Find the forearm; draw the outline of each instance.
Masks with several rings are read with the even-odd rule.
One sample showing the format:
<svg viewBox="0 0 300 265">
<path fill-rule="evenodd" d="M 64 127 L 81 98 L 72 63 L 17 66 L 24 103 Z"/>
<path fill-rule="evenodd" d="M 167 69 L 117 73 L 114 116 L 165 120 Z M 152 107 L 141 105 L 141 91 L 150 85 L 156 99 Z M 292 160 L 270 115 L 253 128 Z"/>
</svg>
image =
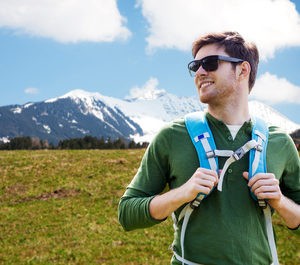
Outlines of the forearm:
<svg viewBox="0 0 300 265">
<path fill-rule="evenodd" d="M 149 209 L 149 203 L 153 197 L 137 197 L 123 196 L 120 201 L 118 209 L 118 217 L 119 221 L 124 229 L 124 230 L 128 231 L 140 228 L 144 228 L 152 226 L 161 222 L 154 219 L 150 216 Z"/>
<path fill-rule="evenodd" d="M 297 228 L 300 224 L 300 205 L 297 204 L 288 198 L 283 195 L 279 202 L 273 203 L 270 199 L 270 204 L 283 219 L 288 227 L 292 229 L 293 229 Z"/>
<path fill-rule="evenodd" d="M 149 206 L 149 210 L 151 217 L 157 220 L 162 220 L 169 216 L 170 214 L 176 210 L 183 204 L 186 202 L 183 196 L 182 195 L 182 191 L 178 188 L 169 191 L 161 195 L 158 195 L 154 197 L 151 201 Z"/>
<path fill-rule="evenodd" d="M 215 185 L 217 185 L 218 180 L 218 176 L 215 171 L 202 168 L 198 168 L 190 179 L 186 183 L 179 187 L 175 189 L 171 190 L 164 194 L 155 196 L 150 203 L 149 208 L 150 214 L 154 219 L 159 220 L 164 219 L 177 209 L 184 204 L 194 200 L 199 193 L 209 194 L 209 193 Z"/>
</svg>

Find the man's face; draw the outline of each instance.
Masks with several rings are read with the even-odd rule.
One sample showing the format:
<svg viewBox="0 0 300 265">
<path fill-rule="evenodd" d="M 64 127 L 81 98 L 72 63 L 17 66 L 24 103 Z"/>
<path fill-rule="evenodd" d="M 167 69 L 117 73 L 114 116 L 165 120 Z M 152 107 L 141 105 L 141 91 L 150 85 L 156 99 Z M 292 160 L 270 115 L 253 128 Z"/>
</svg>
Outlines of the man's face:
<svg viewBox="0 0 300 265">
<path fill-rule="evenodd" d="M 201 102 L 214 105 L 215 104 L 221 104 L 228 101 L 231 101 L 233 98 L 238 85 L 235 70 L 230 62 L 219 61 L 219 65 L 217 70 L 209 72 L 205 71 L 201 66 L 196 73 L 195 79 L 195 83 L 199 96 Z M 224 50 L 224 48 L 220 48 L 215 44 L 209 44 L 201 48 L 196 55 L 195 60 L 199 60 L 205 57 L 212 55 L 218 55 L 229 56 Z"/>
</svg>

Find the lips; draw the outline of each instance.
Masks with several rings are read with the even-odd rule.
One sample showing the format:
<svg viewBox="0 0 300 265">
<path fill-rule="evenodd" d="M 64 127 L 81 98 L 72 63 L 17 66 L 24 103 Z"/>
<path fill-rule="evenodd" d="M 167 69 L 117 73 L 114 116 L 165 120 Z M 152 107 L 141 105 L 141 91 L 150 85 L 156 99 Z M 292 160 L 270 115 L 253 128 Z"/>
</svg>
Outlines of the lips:
<svg viewBox="0 0 300 265">
<path fill-rule="evenodd" d="M 211 81 L 203 81 L 201 82 L 200 83 L 199 88 L 202 89 L 205 87 L 207 87 L 213 84 L 215 82 Z"/>
</svg>

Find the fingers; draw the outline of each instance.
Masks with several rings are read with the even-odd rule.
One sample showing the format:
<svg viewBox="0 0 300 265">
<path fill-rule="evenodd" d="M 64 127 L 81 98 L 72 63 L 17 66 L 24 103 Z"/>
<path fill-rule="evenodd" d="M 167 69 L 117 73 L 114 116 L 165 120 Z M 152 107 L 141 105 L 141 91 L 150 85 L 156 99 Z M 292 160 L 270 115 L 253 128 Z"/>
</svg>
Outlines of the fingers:
<svg viewBox="0 0 300 265">
<path fill-rule="evenodd" d="M 203 178 L 214 181 L 215 185 L 218 181 L 218 175 L 216 171 L 204 168 L 198 168 L 194 174 L 198 176 L 196 177 Z"/>
<path fill-rule="evenodd" d="M 182 192 L 185 196 L 186 201 L 191 201 L 196 198 L 196 196 L 200 193 L 209 194 L 210 192 L 216 184 L 218 180 L 218 176 L 217 173 L 212 170 L 202 168 L 198 168 L 194 173 L 192 177 L 182 186 L 181 187 Z"/>
<path fill-rule="evenodd" d="M 279 185 L 279 181 L 276 178 L 274 174 L 270 173 L 258 173 L 249 180 L 248 185 L 249 186 L 256 188 L 261 185 L 265 184 L 266 185 Z M 244 172 L 243 175 L 244 177 L 244 173 L 248 173 L 246 172 Z"/>
<path fill-rule="evenodd" d="M 207 194 L 210 192 L 213 187 L 217 185 L 218 181 L 218 176 L 216 172 L 215 171 L 203 168 L 198 168 L 194 174 L 191 180 L 196 185 L 200 192 Z"/>
<path fill-rule="evenodd" d="M 262 199 L 279 199 L 281 196 L 281 191 L 279 186 L 279 182 L 276 178 L 274 174 L 270 173 L 260 173 L 258 174 L 257 174 L 249 180 L 248 185 L 250 188 L 251 186 L 251 191 L 258 197 Z M 244 178 L 248 177 L 245 171 L 243 174 Z"/>
<path fill-rule="evenodd" d="M 198 169 L 197 167 L 196 173 L 197 171 L 205 173 L 210 175 L 217 176 L 217 172 L 213 170 L 205 168 L 203 168 L 199 167 Z"/>
<path fill-rule="evenodd" d="M 243 172 L 243 176 L 247 181 L 249 178 L 249 173 L 247 172 Z"/>
</svg>

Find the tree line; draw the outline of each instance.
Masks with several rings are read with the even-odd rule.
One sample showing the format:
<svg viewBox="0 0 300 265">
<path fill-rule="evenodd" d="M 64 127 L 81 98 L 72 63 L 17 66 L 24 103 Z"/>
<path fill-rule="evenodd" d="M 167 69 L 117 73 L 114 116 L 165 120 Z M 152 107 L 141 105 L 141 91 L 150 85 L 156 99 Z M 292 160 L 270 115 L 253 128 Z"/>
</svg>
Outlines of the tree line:
<svg viewBox="0 0 300 265">
<path fill-rule="evenodd" d="M 110 138 L 105 139 L 104 137 L 99 138 L 90 136 L 86 136 L 83 138 L 76 138 L 61 140 L 56 146 L 46 140 L 41 140 L 35 136 L 34 138 L 28 137 L 16 137 L 11 139 L 10 142 L 4 143 L 0 143 L 0 150 L 30 150 L 53 149 L 134 149 L 145 148 L 148 146 L 148 142 L 138 143 L 131 141 L 127 141 L 124 139 L 120 138 L 113 140 Z"/>
<path fill-rule="evenodd" d="M 292 137 L 292 138 L 296 146 L 298 151 L 300 151 L 300 129 L 298 129 L 296 130 L 289 135 Z"/>
<path fill-rule="evenodd" d="M 52 149 L 133 149 L 146 148 L 149 144 L 148 142 L 138 143 L 120 138 L 113 140 L 110 138 L 105 139 L 104 137 L 99 138 L 90 136 L 86 136 L 83 138 L 74 138 L 62 140 L 55 146 L 54 144 L 50 143 L 46 140 L 40 140 L 39 138 L 35 137 L 32 138 L 27 136 L 28 137 L 16 137 L 11 139 L 10 142 L 4 143 L 0 142 L 0 150 L 29 150 Z M 300 131 L 299 129 L 294 132 L 290 134 L 299 152 L 300 150 Z"/>
</svg>

